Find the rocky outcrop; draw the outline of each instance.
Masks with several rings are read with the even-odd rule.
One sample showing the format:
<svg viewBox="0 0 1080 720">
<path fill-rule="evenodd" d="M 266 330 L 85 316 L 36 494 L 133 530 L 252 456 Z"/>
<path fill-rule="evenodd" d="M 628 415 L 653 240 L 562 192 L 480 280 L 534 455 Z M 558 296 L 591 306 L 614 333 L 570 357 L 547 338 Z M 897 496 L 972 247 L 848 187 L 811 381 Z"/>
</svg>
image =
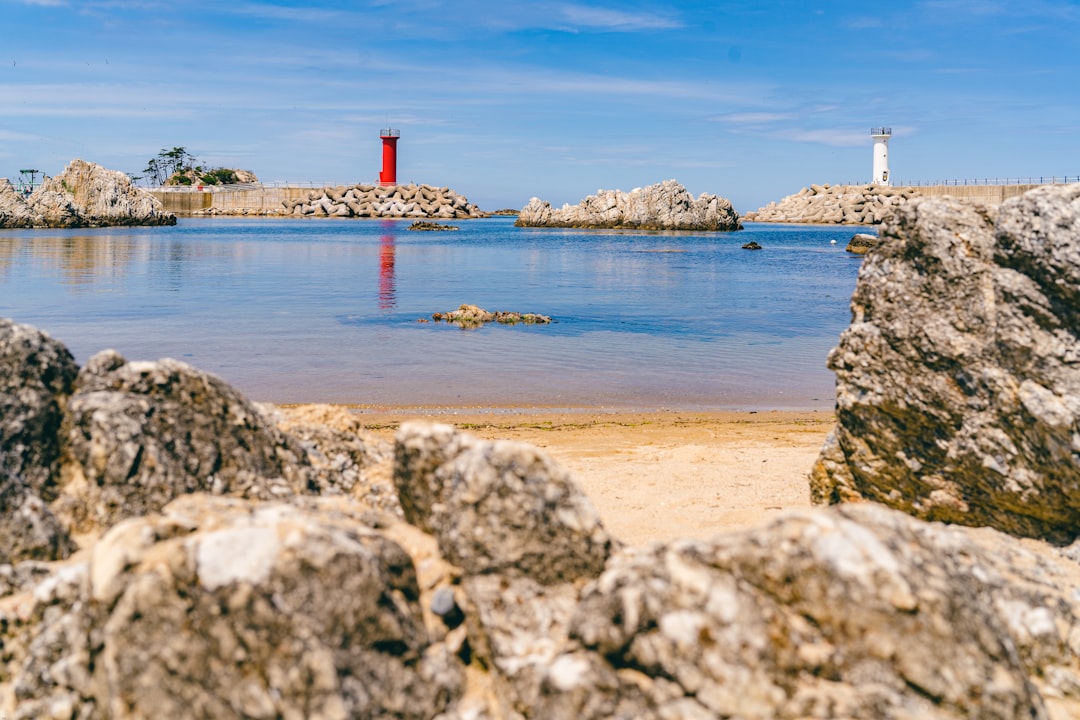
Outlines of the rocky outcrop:
<svg viewBox="0 0 1080 720">
<path fill-rule="evenodd" d="M 1068 543 L 1080 536 L 1080 292 L 1080 185 L 1042 187 L 1005 202 L 996 211 L 946 198 L 918 200 L 902 207 L 881 226 L 881 244 L 864 259 L 852 301 L 853 320 L 827 362 L 837 375 L 837 425 L 813 472 L 813 496 L 819 503 L 871 499 L 926 519 L 995 527 L 1011 534 Z"/>
<path fill-rule="evenodd" d="M 25 198 L 13 188 L 7 179 L 0 179 L 0 228 L 31 227 L 60 228 L 149 225 L 171 225 L 176 223 L 176 216 L 165 211 L 160 202 L 147 192 L 134 186 L 129 177 L 121 172 L 108 170 L 98 165 L 76 159 L 71 162 L 60 175 L 52 178 L 46 177 L 43 183 Z"/>
<path fill-rule="evenodd" d="M 673 179 L 643 188 L 636 188 L 628 193 L 620 190 L 598 190 L 596 195 L 588 196 L 576 206 L 565 205 L 556 210 L 547 202 L 534 198 L 521 210 L 515 225 L 521 227 L 628 228 L 627 229 L 729 231 L 741 229 L 740 217 L 727 199 L 703 193 L 696 199 L 680 184 Z"/>
<path fill-rule="evenodd" d="M 509 325 L 524 324 L 549 324 L 553 321 L 551 317 L 535 313 L 522 313 L 514 311 L 499 311 L 491 312 L 477 306 L 463 303 L 457 310 L 432 313 L 432 319 L 436 322 L 446 322 L 467 329 L 479 327 L 490 322 Z"/>
<path fill-rule="evenodd" d="M 901 202 L 918 196 L 914 188 L 899 188 L 871 184 L 859 186 L 816 184 L 757 210 L 744 214 L 743 219 L 748 222 L 813 223 L 868 225 L 880 224 Z"/>
<path fill-rule="evenodd" d="M 427 185 L 380 186 L 365 184 L 329 187 L 313 191 L 304 199 L 284 201 L 282 215 L 301 217 L 356 217 L 465 219 L 488 216 L 465 197 L 445 187 L 439 188 Z"/>
<path fill-rule="evenodd" d="M 789 513 L 762 527 L 700 540 L 620 548 L 570 475 L 541 450 L 520 443 L 481 440 L 442 424 L 410 423 L 398 431 L 390 473 L 375 465 L 383 451 L 364 439 L 359 420 L 341 409 L 315 408 L 299 412 L 254 405 L 220 381 L 174 361 L 136 364 L 106 350 L 78 370 L 63 346 L 31 327 L 0 322 L 0 430 L 4 444 L 3 481 L 43 505 L 77 497 L 83 510 L 61 503 L 52 520 L 70 547 L 61 553 L 21 552 L 20 507 L 0 504 L 5 556 L 0 561 L 0 715 L 13 719 L 383 717 L 483 720 L 498 718 L 884 718 L 1062 720 L 1080 715 L 1080 548 L 1064 549 L 986 529 L 931 523 L 870 502 Z M 1036 211 L 998 225 L 1016 265 L 1026 267 L 1047 243 L 1045 265 L 1080 266 L 1053 229 L 1072 229 L 1056 198 L 1034 198 Z M 970 236 L 964 222 L 957 224 L 955 256 Z M 1028 237 L 1037 219 L 1047 220 L 1048 236 Z"/>
</svg>

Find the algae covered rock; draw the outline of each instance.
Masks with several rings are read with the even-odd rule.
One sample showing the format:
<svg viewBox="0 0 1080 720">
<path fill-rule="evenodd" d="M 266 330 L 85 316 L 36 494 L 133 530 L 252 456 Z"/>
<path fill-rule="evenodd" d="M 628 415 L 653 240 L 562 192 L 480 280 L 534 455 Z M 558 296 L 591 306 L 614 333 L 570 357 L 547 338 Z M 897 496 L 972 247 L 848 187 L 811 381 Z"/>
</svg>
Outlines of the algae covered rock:
<svg viewBox="0 0 1080 720">
<path fill-rule="evenodd" d="M 813 471 L 812 494 L 816 503 L 868 499 L 896 507 L 921 518 L 995 527 L 1012 534 L 1069 544 L 1080 532 L 1080 315 L 1080 185 L 1042 187 L 1003 203 L 997 211 L 947 199 L 922 199 L 901 207 L 881 228 L 881 245 L 864 259 L 852 301 L 853 320 L 827 361 L 837 376 L 837 425 Z"/>
</svg>

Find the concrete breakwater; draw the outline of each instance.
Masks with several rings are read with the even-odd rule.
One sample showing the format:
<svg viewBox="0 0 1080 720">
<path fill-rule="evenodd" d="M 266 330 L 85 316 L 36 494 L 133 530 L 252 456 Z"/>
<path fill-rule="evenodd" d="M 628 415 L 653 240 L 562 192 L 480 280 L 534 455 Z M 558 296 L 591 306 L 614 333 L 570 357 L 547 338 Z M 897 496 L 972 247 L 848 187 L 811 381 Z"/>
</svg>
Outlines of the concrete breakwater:
<svg viewBox="0 0 1080 720">
<path fill-rule="evenodd" d="M 941 185 L 897 187 L 873 185 L 846 185 L 814 184 L 762 208 L 743 214 L 743 220 L 751 222 L 783 222 L 794 223 L 876 225 L 903 201 L 918 197 L 951 197 L 965 201 L 996 205 L 1007 199 L 1019 196 L 1039 185 L 1030 184 L 996 185 Z"/>
<path fill-rule="evenodd" d="M 195 216 L 241 215 L 304 217 L 355 217 L 464 219 L 488 216 L 465 197 L 447 187 L 414 184 L 390 186 L 379 186 L 371 184 L 357 184 L 316 188 L 273 188 L 261 187 L 205 192 L 172 192 L 154 191 L 155 196 L 168 208 L 179 214 Z"/>
<path fill-rule="evenodd" d="M 849 186 L 845 185 L 814 184 L 767 206 L 743 215 L 745 221 L 868 225 L 877 224 L 900 203 L 918 195 L 914 188 L 900 188 L 872 185 Z"/>
</svg>

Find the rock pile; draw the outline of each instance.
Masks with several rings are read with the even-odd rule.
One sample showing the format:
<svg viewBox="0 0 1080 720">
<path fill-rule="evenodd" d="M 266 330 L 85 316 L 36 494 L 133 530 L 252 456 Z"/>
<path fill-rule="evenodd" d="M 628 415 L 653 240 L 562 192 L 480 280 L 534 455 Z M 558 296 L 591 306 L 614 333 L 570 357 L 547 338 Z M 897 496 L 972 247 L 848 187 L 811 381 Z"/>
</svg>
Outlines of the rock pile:
<svg viewBox="0 0 1080 720">
<path fill-rule="evenodd" d="M 628 193 L 618 190 L 598 190 L 596 195 L 588 196 L 576 206 L 565 205 L 556 210 L 547 202 L 534 198 L 521 210 L 515 225 L 521 227 L 625 228 L 629 229 L 729 231 L 741 229 L 740 217 L 727 199 L 703 193 L 696 199 L 680 184 L 673 179 L 643 188 L 636 188 Z"/>
<path fill-rule="evenodd" d="M 128 176 L 121 172 L 108 170 L 98 165 L 77 159 L 71 162 L 58 177 L 48 178 L 26 198 L 8 180 L 0 177 L 0 228 L 66 228 L 145 225 L 172 225 L 176 223 L 176 215 L 166 212 L 160 202 L 147 192 L 134 186 Z"/>
<path fill-rule="evenodd" d="M 356 217 L 464 219 L 488 216 L 465 197 L 445 187 L 439 188 L 427 185 L 418 185 L 379 186 L 367 184 L 329 187 L 313 191 L 304 199 L 284 201 L 282 214 L 299 217 Z"/>
<path fill-rule="evenodd" d="M 744 221 L 763 222 L 844 224 L 866 225 L 879 224 L 901 202 L 918 196 L 913 189 L 874 185 L 849 186 L 844 185 L 815 184 L 757 210 L 744 214 Z"/>
<path fill-rule="evenodd" d="M 0 715 L 17 720 L 35 718 L 272 717 L 529 718 L 805 718 L 809 717 L 1068 718 L 1080 711 L 1080 650 L 1073 636 L 1080 625 L 1080 565 L 1049 547 L 996 532 L 929 523 L 872 503 L 798 512 L 761 527 L 711 539 L 620 548 L 568 473 L 535 447 L 507 441 L 482 441 L 442 424 L 406 423 L 397 434 L 390 473 L 379 473 L 386 448 L 365 441 L 356 418 L 329 408 L 301 413 L 254 405 L 221 381 L 176 361 L 130 362 L 107 350 L 79 369 L 63 346 L 32 327 L 0 321 L 0 648 Z"/>
<path fill-rule="evenodd" d="M 1038 187 L 993 209 L 944 198 L 926 198 L 901 206 L 881 227 L 881 244 L 864 259 L 852 301 L 852 323 L 827 361 L 837 376 L 837 425 L 814 470 L 813 495 L 819 503 L 871 499 L 925 519 L 994 527 L 1011 534 L 1070 544 L 1080 532 L 1080 185 Z"/>
</svg>

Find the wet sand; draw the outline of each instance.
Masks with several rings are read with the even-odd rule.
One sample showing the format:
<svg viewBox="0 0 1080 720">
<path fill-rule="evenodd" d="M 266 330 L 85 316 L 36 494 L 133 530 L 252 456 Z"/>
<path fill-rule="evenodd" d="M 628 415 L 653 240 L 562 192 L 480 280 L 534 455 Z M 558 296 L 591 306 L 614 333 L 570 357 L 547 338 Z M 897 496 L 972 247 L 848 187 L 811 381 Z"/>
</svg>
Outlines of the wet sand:
<svg viewBox="0 0 1080 720">
<path fill-rule="evenodd" d="M 808 475 L 835 417 L 831 411 L 684 412 L 676 411 L 627 412 L 596 409 L 559 409 L 391 408 L 351 407 L 348 411 L 360 419 L 365 431 L 391 441 L 400 422 L 419 419 L 447 423 L 481 438 L 522 441 L 542 448 L 570 472 L 592 500 L 608 530 L 628 544 L 685 537 L 708 537 L 717 533 L 758 524 L 786 510 L 809 507 Z"/>
</svg>

